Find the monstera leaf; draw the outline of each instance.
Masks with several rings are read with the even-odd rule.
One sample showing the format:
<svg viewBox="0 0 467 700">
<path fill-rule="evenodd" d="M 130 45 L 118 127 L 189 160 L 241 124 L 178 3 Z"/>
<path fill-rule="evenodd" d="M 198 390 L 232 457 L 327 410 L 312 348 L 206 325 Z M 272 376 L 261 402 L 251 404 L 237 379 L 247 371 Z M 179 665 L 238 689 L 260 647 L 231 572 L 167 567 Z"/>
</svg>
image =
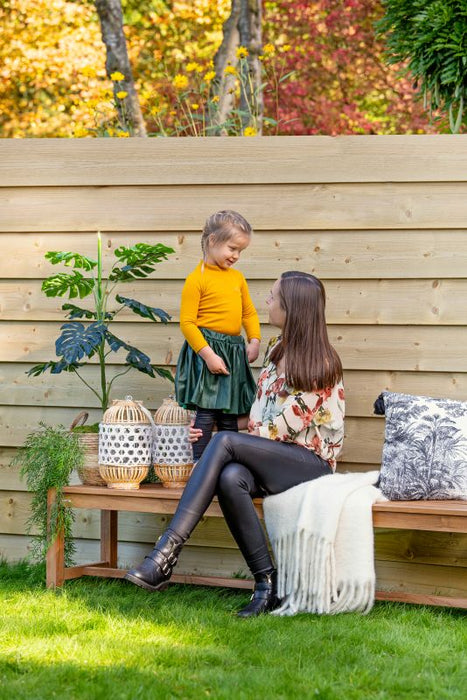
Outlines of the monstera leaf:
<svg viewBox="0 0 467 700">
<path fill-rule="evenodd" d="M 167 259 L 168 254 L 173 253 L 173 249 L 162 244 L 151 245 L 144 243 L 139 243 L 131 247 L 120 247 L 115 250 L 115 255 L 120 261 L 126 264 L 121 268 L 114 267 L 109 276 L 109 280 L 123 282 L 140 278 L 145 278 L 154 271 L 155 265 L 162 261 Z"/>
<path fill-rule="evenodd" d="M 61 327 L 62 333 L 56 342 L 56 354 L 62 357 L 67 364 L 72 364 L 78 362 L 81 358 L 86 357 L 91 358 L 104 340 L 106 331 L 106 326 L 99 322 L 93 323 L 86 327 L 81 323 L 75 322 L 65 324 Z"/>
<path fill-rule="evenodd" d="M 68 312 L 67 317 L 72 320 L 79 318 L 84 318 L 88 320 L 96 320 L 96 313 L 86 309 L 82 308 L 70 303 L 67 303 L 62 305 L 61 309 Z"/>
<path fill-rule="evenodd" d="M 147 374 L 153 378 L 157 375 L 174 382 L 173 377 L 169 370 L 152 365 L 148 356 L 143 352 L 133 346 L 118 338 L 107 329 L 105 336 L 107 342 L 113 351 L 117 351 L 122 348 L 128 351 L 125 360 L 126 364 L 143 373 Z"/>
<path fill-rule="evenodd" d="M 70 303 L 62 304 L 61 310 L 68 311 L 68 318 L 72 320 L 78 318 L 84 318 L 88 320 L 95 320 L 97 317 L 97 313 L 87 309 L 82 308 Z M 114 316 L 116 312 L 105 312 L 105 320 L 111 320 Z"/>
<path fill-rule="evenodd" d="M 51 374 L 58 374 L 64 371 L 72 372 L 82 365 L 79 363 L 67 363 L 62 359 L 57 362 L 53 361 L 38 364 L 31 368 L 27 373 L 28 376 L 38 376 L 42 374 L 47 371 L 50 371 Z"/>
<path fill-rule="evenodd" d="M 97 266 L 98 262 L 90 259 L 77 253 L 67 252 L 50 251 L 45 254 L 45 258 L 53 264 L 63 263 L 66 266 L 86 270 L 84 271 L 89 271 L 93 269 Z"/>
<path fill-rule="evenodd" d="M 147 306 L 144 304 L 135 300 L 118 295 L 116 295 L 116 301 L 124 305 L 130 309 L 136 314 L 144 318 L 147 318 L 157 322 L 158 319 L 164 323 L 167 323 L 171 316 L 160 308 Z"/>
<path fill-rule="evenodd" d="M 74 270 L 72 274 L 62 273 L 52 276 L 45 280 L 42 285 L 42 289 L 48 297 L 64 296 L 67 292 L 70 299 L 76 297 L 83 298 L 89 295 L 93 290 L 96 282 L 92 279 L 84 278 L 82 274 Z"/>
</svg>

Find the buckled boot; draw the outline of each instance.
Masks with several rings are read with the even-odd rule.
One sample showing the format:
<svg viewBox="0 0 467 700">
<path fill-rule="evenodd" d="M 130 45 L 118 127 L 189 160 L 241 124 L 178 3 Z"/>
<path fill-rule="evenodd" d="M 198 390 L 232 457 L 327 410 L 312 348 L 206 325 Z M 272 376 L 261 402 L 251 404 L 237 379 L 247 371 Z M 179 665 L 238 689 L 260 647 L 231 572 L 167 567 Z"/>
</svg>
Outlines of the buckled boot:
<svg viewBox="0 0 467 700">
<path fill-rule="evenodd" d="M 150 554 L 146 556 L 141 565 L 128 571 L 124 578 L 129 581 L 151 592 L 161 591 L 167 587 L 173 568 L 177 562 L 179 554 L 183 546 L 184 542 L 176 533 L 166 531 L 158 540 L 155 547 Z"/>
<path fill-rule="evenodd" d="M 280 601 L 277 596 L 277 571 L 273 570 L 263 574 L 257 575 L 254 590 L 248 605 L 237 613 L 237 617 L 245 618 L 255 616 L 272 611 L 280 606 Z"/>
</svg>

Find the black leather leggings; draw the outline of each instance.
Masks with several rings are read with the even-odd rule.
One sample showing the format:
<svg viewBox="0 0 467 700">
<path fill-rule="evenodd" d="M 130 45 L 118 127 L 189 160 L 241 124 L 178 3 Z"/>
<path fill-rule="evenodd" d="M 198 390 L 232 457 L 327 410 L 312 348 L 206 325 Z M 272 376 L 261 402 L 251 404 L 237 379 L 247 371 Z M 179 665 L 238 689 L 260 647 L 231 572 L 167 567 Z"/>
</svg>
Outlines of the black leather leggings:
<svg viewBox="0 0 467 700">
<path fill-rule="evenodd" d="M 169 528 L 184 540 L 188 539 L 216 493 L 226 521 L 253 575 L 271 570 L 273 566 L 268 549 L 265 535 L 251 498 L 280 493 L 298 484 L 331 473 L 330 465 L 313 452 L 298 446 L 247 434 L 223 431 L 214 436 L 194 469 L 185 489 Z"/>
<path fill-rule="evenodd" d="M 198 407 L 193 427 L 201 429 L 203 433 L 200 439 L 193 444 L 193 455 L 194 461 L 198 461 L 206 448 L 212 436 L 213 429 L 216 424 L 218 432 L 226 430 L 238 432 L 238 416 L 235 414 L 227 414 L 220 410 L 212 409 L 207 409 Z"/>
</svg>

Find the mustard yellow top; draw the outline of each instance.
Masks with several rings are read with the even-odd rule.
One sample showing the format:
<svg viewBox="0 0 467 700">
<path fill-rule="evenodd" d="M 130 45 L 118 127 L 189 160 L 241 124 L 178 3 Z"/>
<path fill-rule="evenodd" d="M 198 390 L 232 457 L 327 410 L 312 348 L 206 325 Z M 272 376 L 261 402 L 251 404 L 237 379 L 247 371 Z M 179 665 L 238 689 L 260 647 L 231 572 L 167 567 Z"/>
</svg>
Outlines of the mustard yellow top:
<svg viewBox="0 0 467 700">
<path fill-rule="evenodd" d="M 250 296 L 246 280 L 241 272 L 235 269 L 231 268 L 225 270 L 215 265 L 205 264 L 203 269 L 202 260 L 195 269 L 188 275 L 183 288 L 181 301 L 180 320 L 180 327 L 184 336 L 194 351 L 198 352 L 208 344 L 198 327 L 204 327 L 217 332 L 232 335 L 240 335 L 243 324 L 249 340 L 261 338 L 259 318 Z"/>
</svg>

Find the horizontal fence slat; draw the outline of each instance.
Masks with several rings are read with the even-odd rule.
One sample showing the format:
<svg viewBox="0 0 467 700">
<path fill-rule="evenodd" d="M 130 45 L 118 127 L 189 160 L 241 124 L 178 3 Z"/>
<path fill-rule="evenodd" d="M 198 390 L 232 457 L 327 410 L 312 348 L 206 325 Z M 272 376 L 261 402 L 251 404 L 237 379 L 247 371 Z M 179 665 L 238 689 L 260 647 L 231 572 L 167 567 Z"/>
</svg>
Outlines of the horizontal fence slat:
<svg viewBox="0 0 467 700">
<path fill-rule="evenodd" d="M 241 211 L 257 230 L 350 229 L 375 228 L 380 229 L 465 228 L 467 216 L 467 182 L 419 183 L 289 184 L 264 186 L 255 184 L 202 186 L 198 185 L 163 186 L 65 187 L 33 188 L 0 188 L 0 231 L 15 232 L 112 230 L 117 231 L 139 230 L 146 231 L 163 230 L 181 232 L 200 226 L 213 211 L 227 208 Z"/>
<path fill-rule="evenodd" d="M 429 229 L 422 231 L 413 230 L 307 231 L 278 231 L 273 229 L 255 234 L 249 247 L 243 253 L 238 266 L 248 279 L 274 279 L 287 269 L 301 269 L 315 274 L 324 280 L 409 278 L 465 278 L 467 269 L 467 229 L 463 231 Z M 42 279 L 63 270 L 63 266 L 53 266 L 44 259 L 45 252 L 57 250 L 75 251 L 96 260 L 96 233 L 90 231 L 81 233 L 74 232 L 12 233 L 0 233 L 3 254 L 0 259 L 0 279 Z M 137 232 L 103 232 L 103 246 L 104 266 L 107 271 L 115 260 L 113 250 L 122 245 L 131 246 L 138 242 L 162 243 L 174 249 L 175 253 L 157 267 L 153 276 L 144 282 L 151 286 L 169 279 L 183 280 L 200 260 L 200 233 L 191 231 L 178 234 L 165 231 Z"/>
<path fill-rule="evenodd" d="M 464 350 L 467 345 L 467 326 L 381 326 L 329 325 L 328 330 L 330 340 L 341 357 L 344 369 L 467 372 L 467 357 Z M 60 324 L 53 322 L 24 323 L 20 322 L 0 323 L 0 362 L 41 362 L 55 358 L 54 342 L 60 331 Z M 153 363 L 162 365 L 175 363 L 183 342 L 183 337 L 177 324 L 143 323 L 128 324 L 115 322 L 112 326 L 113 332 L 116 336 L 148 353 Z M 269 339 L 277 334 L 278 330 L 270 326 L 263 326 L 262 351 L 254 366 L 260 366 L 263 353 Z M 124 361 L 124 353 L 115 353 L 115 364 Z"/>
<path fill-rule="evenodd" d="M 465 325 L 467 321 L 467 278 L 452 280 L 406 280 L 327 280 L 326 285 L 326 313 L 328 324 L 352 324 L 383 325 L 387 324 L 418 325 Z M 65 316 L 60 306 L 66 301 L 62 298 L 47 298 L 41 290 L 41 280 L 20 281 L 16 280 L 2 280 L 0 284 L 0 321 L 63 321 Z M 155 279 L 126 284 L 120 288 L 121 293 L 148 305 L 162 308 L 171 315 L 173 322 L 178 322 L 183 280 L 165 280 Z M 248 286 L 262 324 L 267 323 L 268 315 L 266 301 L 273 280 L 251 280 Z M 119 315 L 120 322 L 139 322 L 142 318 L 125 309 Z M 77 302 L 80 307 L 93 309 L 92 296 Z M 113 308 L 110 301 L 108 308 Z"/>
<path fill-rule="evenodd" d="M 63 424 L 69 426 L 77 413 L 76 409 L 65 408 L 27 407 L 11 407 L 1 406 L 0 411 L 0 446 L 7 447 L 19 446 L 23 444 L 27 434 L 38 428 L 39 420 L 51 425 Z M 356 463 L 380 463 L 384 434 L 384 421 L 381 417 L 355 418 L 346 418 L 346 431 L 345 446 L 342 455 L 342 461 Z M 96 409 L 90 411 L 89 424 L 100 420 L 102 413 Z M 365 440 L 361 439 L 364 434 Z"/>
<path fill-rule="evenodd" d="M 390 391 L 467 401 L 467 373 L 431 372 L 393 372 L 362 370 L 346 370 L 344 374 L 346 397 L 346 412 L 348 416 L 368 416 L 373 414 L 373 403 L 381 391 Z M 73 407 L 77 409 L 98 408 L 97 400 L 75 375 L 64 373 L 53 378 L 48 374 L 33 378 L 27 376 L 26 371 L 31 365 L 17 363 L 0 364 L 0 404 L 18 406 Z M 163 380 L 154 380 L 137 371 L 128 373 L 123 379 L 115 381 L 112 397 L 120 398 L 129 393 L 151 410 L 155 410 L 173 389 L 173 385 Z M 98 387 L 99 371 L 97 365 L 89 365 L 81 369 L 81 374 L 85 380 L 93 386 Z M 121 366 L 110 365 L 108 379 L 121 371 Z M 254 378 L 258 377 L 259 367 L 253 369 Z"/>
<path fill-rule="evenodd" d="M 205 184 L 254 182 L 259 183 L 309 182 L 462 181 L 466 179 L 467 142 L 464 136 L 443 135 L 389 136 L 360 136 L 334 137 L 320 136 L 264 137 L 253 139 L 229 139 L 203 138 L 126 140 L 108 139 L 1 139 L 0 144 L 0 186 L 69 185 Z"/>
</svg>

